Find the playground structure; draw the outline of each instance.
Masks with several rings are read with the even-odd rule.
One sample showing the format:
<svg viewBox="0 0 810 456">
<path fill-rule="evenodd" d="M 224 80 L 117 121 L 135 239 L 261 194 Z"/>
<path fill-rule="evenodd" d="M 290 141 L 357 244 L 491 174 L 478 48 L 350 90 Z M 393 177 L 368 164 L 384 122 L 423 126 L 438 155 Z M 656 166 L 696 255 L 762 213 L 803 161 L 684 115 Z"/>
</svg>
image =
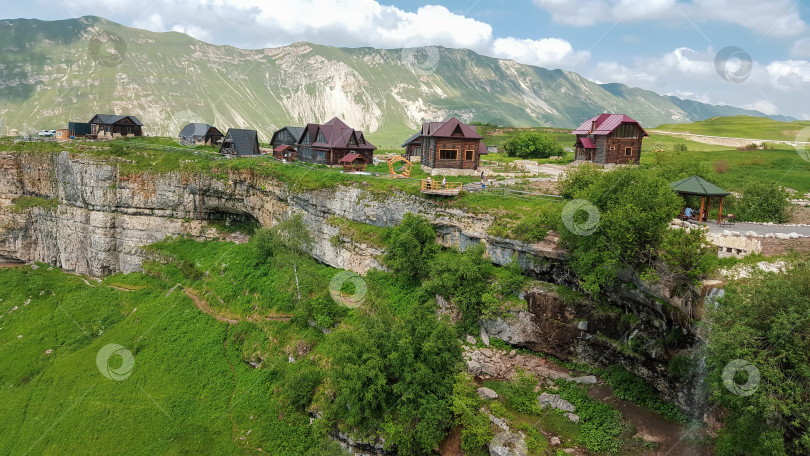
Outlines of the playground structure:
<svg viewBox="0 0 810 456">
<path fill-rule="evenodd" d="M 460 182 L 449 182 L 443 183 L 434 181 L 427 179 L 423 179 L 421 182 L 421 192 L 424 194 L 443 196 L 458 196 L 464 185 Z"/>
<path fill-rule="evenodd" d="M 389 171 L 392 177 L 397 178 L 409 178 L 414 164 L 407 159 L 401 156 L 397 156 L 399 157 L 392 158 L 387 161 L 389 167 Z M 403 166 L 395 170 L 394 165 L 398 162 L 404 162 Z"/>
</svg>

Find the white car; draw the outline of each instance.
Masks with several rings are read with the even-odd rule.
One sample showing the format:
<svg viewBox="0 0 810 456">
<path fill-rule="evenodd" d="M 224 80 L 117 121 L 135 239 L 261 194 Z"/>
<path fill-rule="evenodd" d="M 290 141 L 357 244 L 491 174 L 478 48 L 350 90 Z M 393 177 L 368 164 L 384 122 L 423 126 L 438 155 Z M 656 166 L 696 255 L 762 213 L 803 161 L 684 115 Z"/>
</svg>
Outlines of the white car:
<svg viewBox="0 0 810 456">
<path fill-rule="evenodd" d="M 38 134 L 39 136 L 44 137 L 54 137 L 56 133 L 56 130 L 40 130 Z"/>
</svg>

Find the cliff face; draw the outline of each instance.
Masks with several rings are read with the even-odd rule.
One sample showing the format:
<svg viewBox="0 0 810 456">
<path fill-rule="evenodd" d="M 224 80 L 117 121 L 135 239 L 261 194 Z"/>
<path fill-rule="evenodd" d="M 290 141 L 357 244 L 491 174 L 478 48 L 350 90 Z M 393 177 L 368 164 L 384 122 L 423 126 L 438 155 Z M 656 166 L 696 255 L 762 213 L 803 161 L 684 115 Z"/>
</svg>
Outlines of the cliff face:
<svg viewBox="0 0 810 456">
<path fill-rule="evenodd" d="M 58 154 L 0 153 L 0 256 L 22 260 L 46 262 L 73 272 L 100 276 L 118 272 L 137 272 L 146 257 L 141 247 L 170 236 L 190 235 L 202 238 L 216 238 L 221 234 L 207 223 L 212 220 L 248 221 L 268 227 L 294 213 L 302 213 L 315 238 L 314 257 L 330 265 L 363 273 L 380 265 L 376 259 L 382 251 L 360 243 L 334 243 L 329 241 L 341 232 L 326 222 L 332 216 L 378 226 L 396 226 L 407 212 L 426 215 L 433 220 L 443 245 L 464 249 L 472 242 L 484 241 L 494 262 L 505 265 L 516 254 L 521 264 L 538 273 L 552 271 L 551 263 L 564 258 L 553 239 L 534 246 L 490 237 L 485 233 L 491 218 L 440 207 L 418 197 L 401 194 L 379 196 L 356 186 L 290 193 L 286 184 L 245 171 L 229 173 L 225 179 L 197 173 L 121 174 L 115 164 L 86 156 L 63 152 Z M 49 203 L 21 209 L 12 204 L 17 198 L 35 196 Z"/>
<path fill-rule="evenodd" d="M 297 192 L 290 192 L 286 184 L 245 170 L 218 177 L 196 173 L 121 174 L 114 162 L 65 152 L 58 154 L 0 153 L 0 258 L 45 262 L 69 271 L 97 276 L 138 271 L 148 257 L 142 247 L 170 236 L 189 235 L 202 239 L 220 238 L 223 234 L 208 223 L 214 220 L 252 222 L 268 227 L 290 215 L 301 212 L 315 239 L 313 257 L 329 265 L 362 273 L 380 266 L 377 258 L 384 252 L 361 242 L 333 242 L 343 234 L 327 220 L 334 216 L 357 222 L 386 227 L 396 226 L 407 212 L 424 215 L 434 223 L 440 244 L 464 249 L 481 241 L 494 264 L 508 264 L 515 256 L 528 275 L 557 284 L 571 284 L 573 279 L 566 266 L 565 253 L 558 248 L 554 236 L 534 245 L 493 237 L 485 233 L 493 218 L 442 207 L 424 199 L 406 194 L 378 195 L 360 186 Z M 591 301 L 572 304 L 545 290 L 526 294 L 527 308 L 513 310 L 512 315 L 483 322 L 484 331 L 509 343 L 560 357 L 603 366 L 619 363 L 645 379 L 685 410 L 689 408 L 695 385 L 677 384 L 667 377 L 667 364 L 675 352 L 662 346 L 661 341 L 675 331 L 688 335 L 680 350 L 690 350 L 696 345 L 687 315 L 697 316 L 686 301 L 642 284 L 630 270 L 623 279 L 626 285 L 607 296 L 615 311 L 607 314 Z M 26 196 L 39 203 L 22 206 L 14 201 Z"/>
</svg>

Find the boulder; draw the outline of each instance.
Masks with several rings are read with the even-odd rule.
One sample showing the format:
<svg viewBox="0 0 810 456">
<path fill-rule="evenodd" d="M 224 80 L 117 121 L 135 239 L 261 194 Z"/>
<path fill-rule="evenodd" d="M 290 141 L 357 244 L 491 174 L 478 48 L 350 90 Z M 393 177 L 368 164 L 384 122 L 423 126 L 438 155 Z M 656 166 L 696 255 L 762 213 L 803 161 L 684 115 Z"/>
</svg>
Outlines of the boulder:
<svg viewBox="0 0 810 456">
<path fill-rule="evenodd" d="M 522 435 L 508 431 L 504 431 L 495 435 L 488 445 L 490 456 L 528 456 L 528 448 Z"/>
<path fill-rule="evenodd" d="M 484 399 L 496 399 L 500 396 L 495 391 L 489 388 L 485 387 L 481 387 L 477 389 L 478 396 Z"/>
<path fill-rule="evenodd" d="M 788 234 L 782 233 L 776 233 L 775 235 L 776 239 L 785 240 L 790 238 Z"/>
<path fill-rule="evenodd" d="M 731 236 L 731 232 L 728 230 L 723 230 L 722 234 L 725 236 Z"/>
<path fill-rule="evenodd" d="M 570 380 L 580 384 L 595 384 L 597 383 L 597 379 L 596 377 L 592 375 L 587 375 L 589 376 L 585 376 L 573 378 Z"/>
<path fill-rule="evenodd" d="M 580 417 L 578 415 L 569 412 L 564 415 L 571 421 L 575 423 L 577 423 L 580 421 Z"/>
<path fill-rule="evenodd" d="M 561 439 L 557 436 L 552 436 L 549 440 L 550 445 L 553 446 L 559 446 L 561 443 Z"/>
<path fill-rule="evenodd" d="M 747 231 L 745 234 L 746 237 L 757 237 L 757 233 L 753 231 Z"/>
<path fill-rule="evenodd" d="M 763 237 L 768 238 L 775 238 L 775 237 L 774 233 L 768 233 Z"/>
<path fill-rule="evenodd" d="M 490 342 L 489 337 L 484 327 L 481 327 L 480 332 L 480 337 L 483 343 L 488 347 L 490 346 Z"/>
<path fill-rule="evenodd" d="M 559 395 L 547 393 L 543 392 L 538 398 L 538 403 L 541 408 L 549 407 L 566 412 L 574 412 L 576 409 L 574 405 L 567 401 L 561 398 Z"/>
<path fill-rule="evenodd" d="M 475 345 L 476 343 L 476 338 L 470 335 L 467 335 L 465 339 L 466 339 L 466 342 L 472 345 Z"/>
<path fill-rule="evenodd" d="M 794 232 L 792 232 L 788 234 L 788 235 L 790 239 L 798 239 L 799 237 L 798 233 Z"/>
</svg>

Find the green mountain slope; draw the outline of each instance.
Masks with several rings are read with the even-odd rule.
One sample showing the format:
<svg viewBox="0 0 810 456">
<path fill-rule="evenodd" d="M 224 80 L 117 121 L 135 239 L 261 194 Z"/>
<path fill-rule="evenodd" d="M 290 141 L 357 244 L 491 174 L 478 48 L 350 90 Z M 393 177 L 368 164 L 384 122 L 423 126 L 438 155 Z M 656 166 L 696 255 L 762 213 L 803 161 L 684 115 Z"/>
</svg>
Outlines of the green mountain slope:
<svg viewBox="0 0 810 456">
<path fill-rule="evenodd" d="M 47 22 L 21 19 L 0 21 L 0 113 L 4 133 L 13 128 L 23 131 L 62 127 L 69 120 L 87 121 L 96 112 L 135 114 L 141 118 L 149 134 L 175 136 L 187 121 L 206 121 L 222 128 L 241 127 L 257 128 L 265 142 L 276 128 L 341 117 L 350 125 L 365 130 L 371 140 L 381 147 L 397 146 L 425 120 L 437 120 L 453 114 L 467 121 L 476 120 L 514 126 L 552 126 L 573 128 L 586 119 L 601 112 L 624 112 L 647 125 L 692 121 L 720 115 L 763 115 L 759 112 L 687 101 L 617 84 L 598 85 L 573 72 L 546 69 L 488 57 L 466 50 L 437 47 L 410 49 L 335 48 L 301 42 L 275 49 L 245 50 L 208 44 L 176 32 L 156 33 L 130 28 L 96 17 Z"/>
<path fill-rule="evenodd" d="M 738 116 L 731 117 L 717 117 L 686 124 L 664 124 L 657 127 L 658 130 L 691 133 L 701 135 L 761 139 L 766 140 L 807 141 L 806 137 L 799 137 L 803 129 L 810 128 L 810 121 L 802 121 L 784 122 L 762 117 Z"/>
</svg>

